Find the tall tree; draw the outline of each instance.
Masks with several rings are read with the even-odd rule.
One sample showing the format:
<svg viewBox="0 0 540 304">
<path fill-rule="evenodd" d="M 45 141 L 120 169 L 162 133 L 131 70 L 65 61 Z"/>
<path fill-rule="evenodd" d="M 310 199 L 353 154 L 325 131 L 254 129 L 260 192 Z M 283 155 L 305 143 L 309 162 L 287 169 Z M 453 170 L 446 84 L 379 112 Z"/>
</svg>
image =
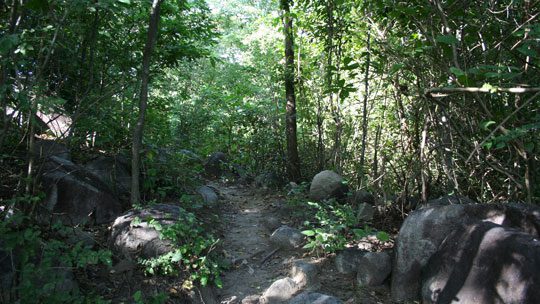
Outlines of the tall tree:
<svg viewBox="0 0 540 304">
<path fill-rule="evenodd" d="M 148 93 L 149 71 L 152 53 L 158 33 L 158 25 L 159 21 L 161 4 L 163 0 L 153 0 L 150 16 L 147 38 L 144 48 L 141 75 L 141 84 L 139 100 L 139 112 L 138 119 L 133 132 L 132 159 L 132 173 L 131 196 L 131 204 L 135 205 L 139 203 L 140 199 L 139 185 L 140 161 L 140 154 L 148 99 Z"/>
<path fill-rule="evenodd" d="M 292 18 L 290 12 L 290 0 L 280 0 L 280 6 L 282 13 L 282 20 L 284 29 L 285 57 L 285 73 L 286 109 L 286 126 L 287 148 L 287 165 L 289 178 L 294 181 L 299 180 L 301 176 L 300 165 L 300 160 L 298 155 L 297 138 L 296 104 L 294 81 L 294 63 L 293 24 Z"/>
</svg>

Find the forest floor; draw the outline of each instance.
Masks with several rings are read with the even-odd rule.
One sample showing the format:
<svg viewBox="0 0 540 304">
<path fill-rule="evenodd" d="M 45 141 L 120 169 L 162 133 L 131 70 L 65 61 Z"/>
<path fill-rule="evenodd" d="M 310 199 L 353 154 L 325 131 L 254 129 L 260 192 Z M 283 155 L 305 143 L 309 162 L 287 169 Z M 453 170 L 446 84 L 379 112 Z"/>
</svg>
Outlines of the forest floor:
<svg viewBox="0 0 540 304">
<path fill-rule="evenodd" d="M 308 260 L 318 266 L 320 287 L 317 292 L 334 296 L 346 303 L 390 303 L 388 287 L 384 286 L 368 290 L 355 288 L 355 275 L 346 275 L 338 273 L 335 267 L 332 255 L 320 257 L 312 256 L 305 252 L 287 252 L 279 250 L 274 253 L 274 249 L 268 240 L 272 232 L 265 224 L 265 220 L 269 218 L 277 218 L 282 223 L 295 227 L 295 214 L 303 212 L 287 205 L 283 196 L 275 192 L 271 192 L 242 185 L 227 185 L 219 183 L 213 183 L 209 185 L 219 191 L 222 201 L 222 219 L 223 224 L 222 235 L 223 241 L 222 248 L 224 256 L 231 262 L 231 268 L 223 274 L 223 288 L 217 290 L 221 303 L 240 303 L 244 298 L 260 296 L 274 281 L 288 276 L 293 261 L 297 259 Z"/>
</svg>

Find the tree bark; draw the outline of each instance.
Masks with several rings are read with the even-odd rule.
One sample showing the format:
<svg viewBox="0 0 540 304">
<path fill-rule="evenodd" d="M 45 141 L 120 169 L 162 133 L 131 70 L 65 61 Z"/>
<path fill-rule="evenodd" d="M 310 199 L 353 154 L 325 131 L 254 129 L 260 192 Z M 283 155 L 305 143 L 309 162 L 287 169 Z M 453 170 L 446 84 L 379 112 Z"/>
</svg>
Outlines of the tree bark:
<svg viewBox="0 0 540 304">
<path fill-rule="evenodd" d="M 366 43 L 367 49 L 367 53 L 365 71 L 365 77 L 364 82 L 365 88 L 363 101 L 362 124 L 362 139 L 360 160 L 359 169 L 358 180 L 360 187 L 364 181 L 365 171 L 365 158 L 366 144 L 368 129 L 367 111 L 368 112 L 367 106 L 369 94 L 369 71 L 371 63 L 371 59 L 370 55 L 371 49 L 371 40 L 370 29 L 368 25 Z"/>
<path fill-rule="evenodd" d="M 160 7 L 163 0 L 153 0 L 150 16 L 147 38 L 144 49 L 141 76 L 141 85 L 139 99 L 139 110 L 138 119 L 133 132 L 132 159 L 132 173 L 131 196 L 131 204 L 136 206 L 140 201 L 140 183 L 139 179 L 140 173 L 140 153 L 142 142 L 148 98 L 149 68 L 150 70 L 151 57 L 156 39 L 158 34 L 158 27 L 160 12 Z"/>
<path fill-rule="evenodd" d="M 290 14 L 290 0 L 280 0 L 280 7 L 282 11 L 282 20 L 284 28 L 285 44 L 285 87 L 287 104 L 286 105 L 286 126 L 287 148 L 287 163 L 289 179 L 293 181 L 297 181 L 301 178 L 300 162 L 298 154 L 297 139 L 296 105 L 294 82 L 294 67 L 293 33 L 292 35 L 293 23 Z"/>
</svg>

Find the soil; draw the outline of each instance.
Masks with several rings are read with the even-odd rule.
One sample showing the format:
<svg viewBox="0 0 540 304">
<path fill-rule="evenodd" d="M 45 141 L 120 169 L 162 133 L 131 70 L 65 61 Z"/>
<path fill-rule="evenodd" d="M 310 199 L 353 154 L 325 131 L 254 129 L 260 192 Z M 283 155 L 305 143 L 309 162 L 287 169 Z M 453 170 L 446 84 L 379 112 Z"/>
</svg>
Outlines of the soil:
<svg viewBox="0 0 540 304">
<path fill-rule="evenodd" d="M 213 183 L 209 185 L 218 191 L 222 199 L 221 218 L 223 225 L 223 239 L 222 250 L 224 255 L 232 266 L 222 277 L 224 288 L 217 290 L 220 303 L 240 303 L 244 298 L 261 296 L 266 289 L 275 281 L 288 276 L 293 261 L 300 258 L 311 261 L 319 266 L 319 280 L 322 286 L 318 292 L 334 296 L 340 299 L 345 303 L 390 303 L 388 285 L 375 288 L 361 289 L 355 286 L 356 277 L 338 273 L 334 266 L 333 255 L 320 257 L 312 256 L 304 251 L 294 252 L 276 251 L 268 241 L 272 231 L 266 227 L 265 220 L 273 217 L 279 219 L 281 224 L 295 226 L 298 217 L 293 215 L 297 210 L 293 210 L 284 203 L 285 197 L 270 190 L 262 190 L 242 185 L 228 185 Z"/>
</svg>

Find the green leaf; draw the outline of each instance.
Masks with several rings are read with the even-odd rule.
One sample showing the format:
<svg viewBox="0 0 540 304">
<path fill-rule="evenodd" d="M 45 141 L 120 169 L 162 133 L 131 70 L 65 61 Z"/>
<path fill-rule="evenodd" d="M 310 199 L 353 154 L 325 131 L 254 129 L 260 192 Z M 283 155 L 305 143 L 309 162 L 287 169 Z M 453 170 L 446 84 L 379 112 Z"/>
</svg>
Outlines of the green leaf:
<svg viewBox="0 0 540 304">
<path fill-rule="evenodd" d="M 381 231 L 379 232 L 378 232 L 376 236 L 378 240 L 379 240 L 383 242 L 385 242 L 389 240 L 390 238 L 388 234 L 385 232 Z"/>
<path fill-rule="evenodd" d="M 455 67 L 451 67 L 450 70 L 452 73 L 459 77 L 461 76 L 465 76 L 467 74 L 460 69 Z"/>
<path fill-rule="evenodd" d="M 481 125 L 482 129 L 487 130 L 488 130 L 488 128 L 492 125 L 496 123 L 495 121 L 483 121 L 485 122 L 481 122 Z"/>
<path fill-rule="evenodd" d="M 393 64 L 391 68 L 389 73 L 392 75 L 399 71 L 400 70 L 404 67 L 404 64 L 399 63 L 397 64 Z"/>
<path fill-rule="evenodd" d="M 451 35 L 440 35 L 436 37 L 436 41 L 441 43 L 451 45 L 459 43 L 459 41 L 455 36 Z"/>
<path fill-rule="evenodd" d="M 534 58 L 538 58 L 538 53 L 532 49 L 528 46 L 526 45 L 522 45 L 517 49 L 518 51 L 526 56 L 532 57 Z"/>
<path fill-rule="evenodd" d="M 118 2 L 129 5 L 130 3 L 131 5 L 131 0 L 118 0 Z"/>
<path fill-rule="evenodd" d="M 171 257 L 171 261 L 175 263 L 181 261 L 183 257 L 181 252 L 177 250 L 178 251 L 175 251 Z"/>
<path fill-rule="evenodd" d="M 301 232 L 303 234 L 307 236 L 313 236 L 315 235 L 315 231 L 311 230 L 305 230 Z"/>
<path fill-rule="evenodd" d="M 0 38 L 0 54 L 6 54 L 16 46 L 19 40 L 18 35 L 12 34 L 14 35 L 6 35 Z"/>
<path fill-rule="evenodd" d="M 496 93 L 498 89 L 498 88 L 488 83 L 484 83 L 484 86 L 483 84 L 482 89 L 490 90 L 488 91 L 491 93 Z"/>
</svg>

